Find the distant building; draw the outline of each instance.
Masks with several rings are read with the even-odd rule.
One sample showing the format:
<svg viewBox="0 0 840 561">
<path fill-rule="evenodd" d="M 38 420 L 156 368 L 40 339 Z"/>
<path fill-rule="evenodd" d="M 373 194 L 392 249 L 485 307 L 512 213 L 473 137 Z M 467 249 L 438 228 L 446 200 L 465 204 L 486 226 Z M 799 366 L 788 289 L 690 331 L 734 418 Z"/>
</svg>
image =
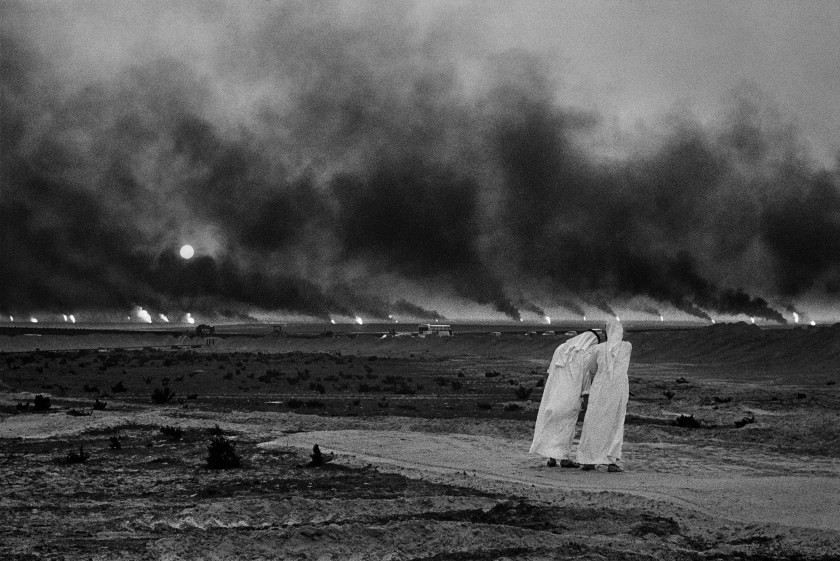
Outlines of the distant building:
<svg viewBox="0 0 840 561">
<path fill-rule="evenodd" d="M 447 324 L 424 324 L 418 326 L 418 334 L 421 336 L 452 336 L 453 332 L 451 326 Z"/>
</svg>

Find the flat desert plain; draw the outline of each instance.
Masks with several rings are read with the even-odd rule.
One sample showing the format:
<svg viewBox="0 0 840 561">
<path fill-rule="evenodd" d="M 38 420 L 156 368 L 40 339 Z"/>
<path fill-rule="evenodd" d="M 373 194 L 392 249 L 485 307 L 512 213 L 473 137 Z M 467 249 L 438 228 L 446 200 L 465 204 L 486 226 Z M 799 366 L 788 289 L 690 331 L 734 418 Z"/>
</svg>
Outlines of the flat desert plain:
<svg viewBox="0 0 840 561">
<path fill-rule="evenodd" d="M 694 329 L 627 332 L 633 346 L 624 454 L 625 473 L 552 468 L 528 452 L 548 360 L 565 336 L 459 335 L 449 338 L 352 336 L 308 337 L 220 337 L 207 347 L 204 340 L 153 333 L 21 336 L 0 336 L 0 559 L 383 559 L 398 560 L 583 559 L 839 559 L 840 545 L 840 326 L 764 330 L 743 323 Z M 239 468 L 209 469 L 210 441 L 221 436 L 240 458 Z M 327 462 L 311 466 L 310 454 L 317 443 Z"/>
</svg>

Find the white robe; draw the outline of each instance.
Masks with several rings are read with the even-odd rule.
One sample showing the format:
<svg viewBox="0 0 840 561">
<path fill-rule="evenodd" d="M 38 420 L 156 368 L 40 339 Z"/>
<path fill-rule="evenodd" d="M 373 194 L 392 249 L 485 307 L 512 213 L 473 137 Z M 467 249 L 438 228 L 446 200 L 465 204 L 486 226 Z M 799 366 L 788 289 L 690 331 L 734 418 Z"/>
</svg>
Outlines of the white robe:
<svg viewBox="0 0 840 561">
<path fill-rule="evenodd" d="M 576 425 L 581 404 L 581 392 L 591 364 L 591 350 L 598 339 L 592 332 L 585 332 L 565 342 L 556 349 L 548 369 L 548 375 L 536 421 L 535 430 L 530 452 L 549 458 L 562 459 L 568 458 L 572 449 Z"/>
<path fill-rule="evenodd" d="M 592 351 L 597 354 L 598 369 L 591 386 L 589 400 L 577 454 L 577 462 L 584 464 L 609 464 L 618 462 L 621 458 L 623 442 L 625 416 L 629 392 L 628 370 L 632 347 L 630 343 L 622 340 L 623 330 L 618 323 L 610 323 L 607 328 L 607 342 L 597 345 Z"/>
</svg>

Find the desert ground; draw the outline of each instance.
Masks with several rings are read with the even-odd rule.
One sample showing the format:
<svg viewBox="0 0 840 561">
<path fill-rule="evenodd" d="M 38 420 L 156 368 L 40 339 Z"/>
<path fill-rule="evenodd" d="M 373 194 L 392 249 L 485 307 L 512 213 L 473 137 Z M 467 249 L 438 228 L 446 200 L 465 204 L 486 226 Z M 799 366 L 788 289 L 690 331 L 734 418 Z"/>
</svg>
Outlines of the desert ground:
<svg viewBox="0 0 840 561">
<path fill-rule="evenodd" d="M 225 336 L 209 340 L 151 333 L 21 336 L 0 337 L 0 559 L 375 559 L 406 560 L 585 559 L 838 559 L 840 550 L 840 326 L 765 330 L 744 323 L 692 329 L 628 332 L 625 337 L 633 344 L 623 473 L 552 468 L 528 452 L 548 360 L 565 336 L 457 334 L 453 337 L 305 336 Z M 210 469 L 208 446 L 221 435 L 240 458 L 239 467 Z M 309 456 L 316 443 L 328 461 L 313 466 Z"/>
</svg>

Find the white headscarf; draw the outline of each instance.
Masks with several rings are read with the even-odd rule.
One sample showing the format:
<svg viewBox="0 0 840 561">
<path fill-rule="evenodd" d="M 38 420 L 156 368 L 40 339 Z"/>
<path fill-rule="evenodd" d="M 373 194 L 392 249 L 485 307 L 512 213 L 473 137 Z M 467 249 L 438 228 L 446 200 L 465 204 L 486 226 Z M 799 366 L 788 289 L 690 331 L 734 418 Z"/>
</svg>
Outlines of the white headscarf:
<svg viewBox="0 0 840 561">
<path fill-rule="evenodd" d="M 613 367 L 621 346 L 623 339 L 623 328 L 621 324 L 615 321 L 610 321 L 606 327 L 606 334 L 607 338 L 606 345 L 606 365 L 608 374 L 610 378 L 612 377 L 614 368 Z"/>
<path fill-rule="evenodd" d="M 596 335 L 590 331 L 586 331 L 568 340 L 558 347 L 552 360 L 551 367 L 565 367 L 580 351 L 584 350 L 597 343 L 598 339 Z"/>
</svg>

